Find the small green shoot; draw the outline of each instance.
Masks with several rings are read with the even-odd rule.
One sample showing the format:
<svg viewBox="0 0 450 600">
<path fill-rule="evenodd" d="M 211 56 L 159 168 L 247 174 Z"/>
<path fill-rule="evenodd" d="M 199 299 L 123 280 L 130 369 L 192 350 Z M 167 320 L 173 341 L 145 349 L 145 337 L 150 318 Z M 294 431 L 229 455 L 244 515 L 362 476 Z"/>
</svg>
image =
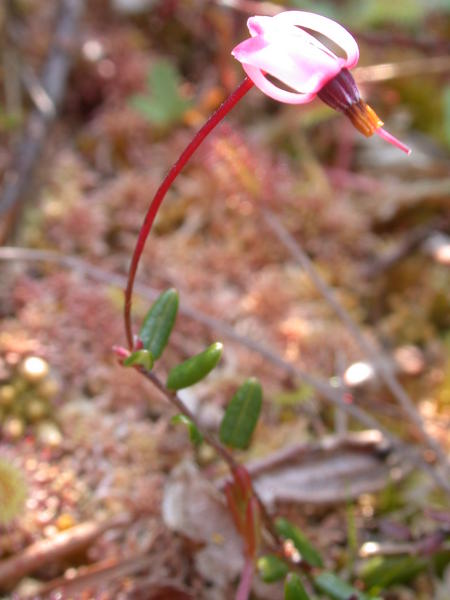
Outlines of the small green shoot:
<svg viewBox="0 0 450 600">
<path fill-rule="evenodd" d="M 123 364 L 125 367 L 140 366 L 144 367 L 147 370 L 151 370 L 153 366 L 154 362 L 153 356 L 148 350 L 144 349 L 140 349 L 132 353 L 126 358 L 124 359 Z"/>
<path fill-rule="evenodd" d="M 197 427 L 190 418 L 182 414 L 179 414 L 172 417 L 171 421 L 173 424 L 177 424 L 182 423 L 188 428 L 190 440 L 195 446 L 199 446 L 203 441 L 203 437 Z"/>
</svg>

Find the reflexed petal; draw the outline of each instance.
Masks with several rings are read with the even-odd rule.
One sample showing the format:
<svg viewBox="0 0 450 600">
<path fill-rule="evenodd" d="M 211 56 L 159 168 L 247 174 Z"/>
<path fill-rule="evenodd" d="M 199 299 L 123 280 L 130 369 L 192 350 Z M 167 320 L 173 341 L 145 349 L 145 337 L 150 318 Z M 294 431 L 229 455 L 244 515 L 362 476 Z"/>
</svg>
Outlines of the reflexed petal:
<svg viewBox="0 0 450 600">
<path fill-rule="evenodd" d="M 307 93 L 316 93 L 323 85 L 337 74 L 345 64 L 344 59 L 340 59 L 330 52 L 322 50 L 320 46 L 309 42 L 309 38 L 315 39 L 296 28 L 282 28 L 275 33 L 271 31 L 246 40 L 237 46 L 232 52 L 233 56 L 242 63 L 255 67 L 271 75 L 298 92 Z"/>
<path fill-rule="evenodd" d="M 359 57 L 359 49 L 355 39 L 346 29 L 334 21 L 326 17 L 313 13 L 301 11 L 286 11 L 278 14 L 272 18 L 274 23 L 285 24 L 300 27 L 305 27 L 324 35 L 344 50 L 347 56 L 345 65 L 349 70 L 357 64 Z"/>
<path fill-rule="evenodd" d="M 268 96 L 280 102 L 291 104 L 302 104 L 307 103 L 313 100 L 316 94 L 314 93 L 310 93 L 306 94 L 289 92 L 277 87 L 267 79 L 260 69 L 243 63 L 243 67 L 248 76 L 259 89 Z"/>
<path fill-rule="evenodd" d="M 309 33 L 299 27 L 288 24 L 286 25 L 275 21 L 273 17 L 262 16 L 256 16 L 248 18 L 247 25 L 252 37 L 261 35 L 268 41 L 278 40 L 282 36 L 284 40 L 293 35 L 298 42 L 301 39 L 303 43 L 308 43 L 319 48 L 326 53 L 334 55 L 329 49 L 316 38 Z"/>
</svg>

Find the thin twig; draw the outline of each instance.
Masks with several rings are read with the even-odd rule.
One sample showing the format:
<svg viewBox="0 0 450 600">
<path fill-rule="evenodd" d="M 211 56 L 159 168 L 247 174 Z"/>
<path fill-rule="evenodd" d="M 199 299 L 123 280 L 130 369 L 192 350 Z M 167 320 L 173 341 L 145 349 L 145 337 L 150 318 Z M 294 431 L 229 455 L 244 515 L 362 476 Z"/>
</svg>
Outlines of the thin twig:
<svg viewBox="0 0 450 600">
<path fill-rule="evenodd" d="M 361 424 L 369 429 L 375 429 L 379 431 L 395 450 L 400 451 L 406 460 L 428 473 L 443 490 L 449 491 L 448 482 L 438 475 L 415 449 L 401 441 L 387 429 L 373 416 L 354 404 L 343 400 L 341 390 L 332 386 L 324 380 L 313 375 L 286 361 L 276 354 L 259 343 L 245 336 L 236 333 L 230 325 L 190 307 L 182 300 L 180 304 L 180 313 L 202 324 L 254 352 L 258 354 L 267 361 L 291 376 L 303 381 L 315 389 L 325 401 L 350 415 Z M 0 260 L 31 261 L 40 261 L 58 264 L 100 282 L 122 288 L 126 282 L 125 277 L 94 266 L 75 256 L 62 255 L 53 251 L 41 250 L 13 247 L 0 247 Z M 160 292 L 142 284 L 136 283 L 135 291 L 143 297 L 151 301 L 155 300 Z"/>
<path fill-rule="evenodd" d="M 391 269 L 408 256 L 422 244 L 426 241 L 428 237 L 439 229 L 448 227 L 450 219 L 447 220 L 438 218 L 433 220 L 425 225 L 421 225 L 409 231 L 394 249 L 381 255 L 376 261 L 362 269 L 362 275 L 368 279 L 378 276 L 382 273 Z"/>
<path fill-rule="evenodd" d="M 15 155 L 11 169 L 6 173 L 4 189 L 0 197 L 0 217 L 9 217 L 6 224 L 7 230 L 0 231 L 0 238 L 6 238 L 9 234 L 16 221 L 28 190 L 35 167 L 41 154 L 42 148 L 47 139 L 49 130 L 64 96 L 65 88 L 71 62 L 71 44 L 76 34 L 85 4 L 85 0 L 61 0 L 59 12 L 51 47 L 39 86 L 47 95 L 47 105 L 50 100 L 55 110 L 51 111 L 43 111 L 38 108 L 33 109 L 29 117 Z"/>
<path fill-rule="evenodd" d="M 17 581 L 26 575 L 48 564 L 84 549 L 103 533 L 113 528 L 127 526 L 132 518 L 127 514 L 122 514 L 103 521 L 88 521 L 75 526 L 68 530 L 60 533 L 50 539 L 40 540 L 27 547 L 23 552 L 0 562 L 0 585 L 11 584 Z"/>
<path fill-rule="evenodd" d="M 180 304 L 180 313 L 202 324 L 261 356 L 276 367 L 281 369 L 288 374 L 301 380 L 312 387 L 333 405 L 345 411 L 366 427 L 380 430 L 385 436 L 389 436 L 389 432 L 373 417 L 355 405 L 344 401 L 341 392 L 326 381 L 286 361 L 276 354 L 250 338 L 236 333 L 233 327 L 213 317 L 207 315 L 189 306 L 182 300 Z M 0 247 L 0 260 L 31 261 L 39 261 L 55 263 L 83 274 L 97 281 L 122 288 L 126 282 L 126 278 L 118 274 L 112 273 L 89 264 L 83 260 L 73 256 L 62 255 L 53 251 L 40 250 L 12 247 Z M 160 292 L 143 284 L 136 284 L 136 292 L 151 301 L 155 300 Z M 396 440 L 391 434 L 391 441 Z"/>
<path fill-rule="evenodd" d="M 358 325 L 344 307 L 340 304 L 332 290 L 318 272 L 302 247 L 284 227 L 272 212 L 267 209 L 263 209 L 262 214 L 265 222 L 293 257 L 305 271 L 324 298 L 351 334 L 364 353 L 371 361 L 375 369 L 403 410 L 405 414 L 416 427 L 420 433 L 423 439 L 434 452 L 443 470 L 444 478 L 447 474 L 449 466 L 446 455 L 441 447 L 436 441 L 426 430 L 423 421 L 412 400 L 398 381 L 392 370 L 380 356 L 379 349 L 369 341 Z M 450 485 L 447 480 L 446 488 L 450 491 Z"/>
<path fill-rule="evenodd" d="M 447 54 L 446 56 L 426 57 L 411 60 L 392 63 L 386 63 L 356 68 L 354 72 L 355 80 L 359 83 L 377 82 L 400 78 L 435 73 L 446 73 L 450 71 L 450 58 Z"/>
<path fill-rule="evenodd" d="M 201 433 L 208 444 L 213 447 L 232 472 L 238 469 L 240 465 L 228 449 L 224 446 L 211 434 L 207 431 L 203 430 L 196 417 L 189 409 L 179 397 L 176 392 L 169 390 L 162 382 L 154 372 L 149 371 L 142 367 L 136 367 L 136 370 L 153 383 L 153 384 L 171 404 L 175 406 L 179 411 L 190 419 Z M 268 513 L 262 501 L 253 488 L 253 494 L 259 504 L 264 522 L 275 543 L 279 543 L 279 538 L 271 518 Z"/>
<path fill-rule="evenodd" d="M 155 568 L 155 558 L 148 555 L 138 555 L 138 556 L 124 560 L 111 559 L 80 568 L 78 573 L 70 578 L 64 577 L 59 577 L 46 583 L 35 592 L 30 595 L 20 596 L 20 600 L 35 600 L 37 595 L 41 598 L 56 597 L 61 594 L 61 598 L 84 592 L 90 587 L 104 585 L 118 578 L 128 577 L 134 573 Z M 54 596 L 50 596 L 53 592 Z"/>
</svg>

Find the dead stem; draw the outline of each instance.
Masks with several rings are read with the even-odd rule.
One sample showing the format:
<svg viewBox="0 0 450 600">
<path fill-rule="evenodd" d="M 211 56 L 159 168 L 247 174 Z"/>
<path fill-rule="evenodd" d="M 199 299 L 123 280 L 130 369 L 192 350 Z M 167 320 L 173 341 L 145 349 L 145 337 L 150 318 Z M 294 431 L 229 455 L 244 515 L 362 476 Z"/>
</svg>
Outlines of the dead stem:
<svg viewBox="0 0 450 600">
<path fill-rule="evenodd" d="M 7 238 L 11 233 L 23 204 L 36 165 L 41 155 L 41 151 L 48 137 L 48 131 L 64 96 L 67 79 L 72 59 L 70 44 L 74 37 L 79 25 L 85 4 L 85 0 L 63 0 L 59 7 L 59 16 L 55 28 L 50 52 L 44 66 L 42 79 L 38 84 L 41 89 L 45 91 L 55 110 L 51 112 L 43 112 L 38 108 L 33 109 L 24 128 L 22 138 L 18 146 L 11 170 L 5 174 L 3 190 L 0 196 L 0 218 L 3 217 L 4 224 L 0 234 L 0 241 Z"/>
<path fill-rule="evenodd" d="M 449 491 L 448 483 L 444 481 L 413 447 L 404 443 L 388 430 L 373 416 L 354 404 L 345 402 L 342 397 L 342 390 L 331 386 L 326 380 L 317 377 L 286 361 L 272 351 L 253 340 L 234 331 L 233 327 L 224 322 L 200 312 L 180 301 L 180 313 L 202 324 L 261 356 L 267 361 L 291 376 L 298 378 L 314 388 L 326 402 L 344 412 L 366 427 L 378 430 L 392 446 L 396 450 L 400 451 L 406 460 L 428 473 L 443 490 Z M 52 251 L 12 247 L 0 247 L 0 260 L 27 261 L 40 261 L 58 264 L 79 273 L 83 274 L 92 279 L 109 285 L 113 284 L 123 289 L 126 282 L 125 277 L 94 266 L 75 256 L 65 255 Z M 155 300 L 161 292 L 137 282 L 135 289 L 142 296 L 151 301 Z"/>
<path fill-rule="evenodd" d="M 344 307 L 340 304 L 331 288 L 321 276 L 301 246 L 285 228 L 272 212 L 267 209 L 263 209 L 262 214 L 266 224 L 308 275 L 316 287 L 361 348 L 365 355 L 369 358 L 378 374 L 401 407 L 406 415 L 419 431 L 424 441 L 434 452 L 443 472 L 445 489 L 450 492 L 450 486 L 448 478 L 448 471 L 449 467 L 446 455 L 441 447 L 431 435 L 427 433 L 424 423 L 412 400 L 385 361 L 377 347 L 369 341 L 358 325 Z"/>
<path fill-rule="evenodd" d="M 11 584 L 39 568 L 74 553 L 79 552 L 88 546 L 97 538 L 109 529 L 123 527 L 129 524 L 131 520 L 131 516 L 127 514 L 121 514 L 106 520 L 99 521 L 88 521 L 75 526 L 68 530 L 60 533 L 51 539 L 40 540 L 27 547 L 24 551 L 19 554 L 6 559 L 0 562 L 0 585 Z"/>
</svg>

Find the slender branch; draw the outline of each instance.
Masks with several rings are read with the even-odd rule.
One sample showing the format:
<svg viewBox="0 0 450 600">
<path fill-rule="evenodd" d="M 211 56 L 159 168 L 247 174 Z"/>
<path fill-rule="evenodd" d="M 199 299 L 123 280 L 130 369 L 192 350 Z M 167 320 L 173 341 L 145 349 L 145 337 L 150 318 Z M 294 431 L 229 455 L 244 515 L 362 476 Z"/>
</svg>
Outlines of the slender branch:
<svg viewBox="0 0 450 600">
<path fill-rule="evenodd" d="M 237 333 L 229 324 L 207 315 L 189 306 L 182 300 L 180 304 L 180 313 L 202 324 L 261 356 L 267 361 L 291 376 L 301 380 L 315 389 L 328 402 L 349 414 L 363 425 L 369 428 L 378 430 L 396 446 L 401 442 L 387 430 L 371 415 L 355 405 L 344 401 L 340 390 L 330 385 L 327 381 L 312 374 L 288 362 L 272 351 L 252 339 Z M 100 281 L 109 285 L 113 284 L 123 288 L 127 279 L 123 276 L 100 269 L 75 256 L 63 255 L 53 251 L 40 250 L 12 247 L 0 247 L 0 260 L 20 260 L 53 262 L 85 274 L 95 280 Z M 156 299 L 160 292 L 150 287 L 137 283 L 134 289 L 140 294 L 151 301 Z"/>
<path fill-rule="evenodd" d="M 421 225 L 409 231 L 394 249 L 381 255 L 377 260 L 363 269 L 361 274 L 368 279 L 378 276 L 382 273 L 391 269 L 408 256 L 427 240 L 428 237 L 439 229 L 448 229 L 450 222 L 450 218 L 446 219 L 437 218 L 432 220 L 425 225 Z"/>
<path fill-rule="evenodd" d="M 54 538 L 46 540 L 40 540 L 30 545 L 20 554 L 6 559 L 0 562 L 0 585 L 11 584 L 17 581 L 26 575 L 50 563 L 74 553 L 82 551 L 101 535 L 111 529 L 128 525 L 132 517 L 127 514 L 121 514 L 106 520 L 100 521 L 87 521 L 58 534 Z"/>
<path fill-rule="evenodd" d="M 179 411 L 190 419 L 200 431 L 202 429 L 196 417 L 178 396 L 177 394 L 166 387 L 154 372 L 153 372 L 140 367 L 136 369 L 153 384 L 165 397 L 170 403 L 176 407 Z M 202 434 L 207 443 L 213 447 L 219 455 L 229 467 L 230 469 L 234 469 L 239 466 L 230 452 L 208 432 L 202 430 Z"/>
<path fill-rule="evenodd" d="M 132 558 L 126 559 L 109 559 L 79 568 L 76 575 L 71 577 L 63 576 L 49 581 L 39 587 L 38 594 L 38 598 L 51 598 L 56 597 L 60 594 L 59 598 L 77 597 L 88 589 L 97 586 L 104 585 L 120 578 L 128 577 L 137 571 L 141 571 L 155 569 L 155 563 L 154 558 L 148 555 L 138 555 Z M 35 590 L 32 594 L 20 597 L 20 600 L 36 600 L 37 594 Z"/>
<path fill-rule="evenodd" d="M 149 380 L 165 397 L 170 403 L 176 407 L 179 411 L 190 419 L 201 433 L 208 444 L 215 449 L 218 454 L 224 461 L 232 472 L 237 469 L 240 465 L 226 447 L 221 444 L 213 435 L 208 432 L 203 430 L 196 417 L 189 409 L 179 397 L 176 392 L 169 390 L 162 382 L 154 372 L 149 371 L 142 367 L 136 367 L 136 370 Z M 260 507 L 262 516 L 267 529 L 276 543 L 279 543 L 279 538 L 271 519 L 262 501 L 253 487 L 253 494 L 257 501 Z"/>
<path fill-rule="evenodd" d="M 246 77 L 243 81 L 210 117 L 190 142 L 167 174 L 157 191 L 151 203 L 140 231 L 129 269 L 127 286 L 125 293 L 124 318 L 127 342 L 131 350 L 133 346 L 133 340 L 131 320 L 131 309 L 133 288 L 137 269 L 145 244 L 160 206 L 173 182 L 197 149 L 209 134 L 223 119 L 228 113 L 253 86 L 252 81 Z"/>
<path fill-rule="evenodd" d="M 359 345 L 362 350 L 371 361 L 375 369 L 405 413 L 421 434 L 422 438 L 435 453 L 444 471 L 444 476 L 449 468 L 447 458 L 441 447 L 431 435 L 427 433 L 424 423 L 413 402 L 383 358 L 380 358 L 378 349 L 372 345 L 348 312 L 338 301 L 333 291 L 317 271 L 306 253 L 299 244 L 280 222 L 271 211 L 265 208 L 262 212 L 264 220 L 269 228 L 273 231 L 279 240 L 306 272 L 317 288 Z"/>
<path fill-rule="evenodd" d="M 447 481 L 438 475 L 415 449 L 401 441 L 381 424 L 377 419 L 356 405 L 344 401 L 341 390 L 332 386 L 325 380 L 317 377 L 286 361 L 276 354 L 250 338 L 236 333 L 232 326 L 224 322 L 204 314 L 189 306 L 182 300 L 180 304 L 180 313 L 202 324 L 254 352 L 258 354 L 267 361 L 291 376 L 303 381 L 315 389 L 325 401 L 348 414 L 361 424 L 369 428 L 378 430 L 395 449 L 401 452 L 408 461 L 427 472 L 441 488 L 449 492 L 450 488 Z M 69 255 L 62 255 L 53 251 L 30 249 L 14 247 L 0 247 L 0 260 L 37 261 L 56 263 L 108 285 L 114 284 L 123 289 L 127 279 L 121 275 L 109 272 L 103 269 L 96 267 L 77 257 Z M 137 283 L 135 289 L 140 294 L 151 301 L 157 298 L 159 291 L 153 288 Z"/>
<path fill-rule="evenodd" d="M 63 98 L 71 62 L 70 42 L 74 39 L 85 5 L 85 0 L 61 0 L 58 17 L 52 42 L 52 46 L 47 60 L 44 66 L 42 78 L 38 85 L 45 91 L 55 110 L 43 112 L 38 108 L 32 110 L 26 125 L 14 159 L 12 168 L 6 173 L 3 191 L 0 197 L 0 217 L 7 215 L 11 217 L 5 221 L 7 227 L 13 225 L 22 205 L 43 146 L 48 136 L 48 132 Z M 7 237 L 7 231 L 1 231 L 0 236 Z"/>
</svg>

